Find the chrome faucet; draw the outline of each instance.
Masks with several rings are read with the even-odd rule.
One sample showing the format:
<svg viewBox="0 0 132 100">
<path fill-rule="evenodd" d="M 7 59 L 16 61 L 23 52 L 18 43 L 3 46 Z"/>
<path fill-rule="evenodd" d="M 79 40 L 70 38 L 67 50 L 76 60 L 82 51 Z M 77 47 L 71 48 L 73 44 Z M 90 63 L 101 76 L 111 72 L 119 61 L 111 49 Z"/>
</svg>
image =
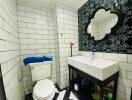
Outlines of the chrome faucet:
<svg viewBox="0 0 132 100">
<path fill-rule="evenodd" d="M 95 56 L 95 52 L 92 52 L 92 62 L 94 60 Z"/>
</svg>

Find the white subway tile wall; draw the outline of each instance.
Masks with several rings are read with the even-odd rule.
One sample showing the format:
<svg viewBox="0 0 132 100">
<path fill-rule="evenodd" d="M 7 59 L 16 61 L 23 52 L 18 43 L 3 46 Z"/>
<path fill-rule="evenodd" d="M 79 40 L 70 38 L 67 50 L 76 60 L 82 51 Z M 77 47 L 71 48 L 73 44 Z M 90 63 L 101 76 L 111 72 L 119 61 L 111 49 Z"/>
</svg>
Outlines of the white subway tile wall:
<svg viewBox="0 0 132 100">
<path fill-rule="evenodd" d="M 7 100 L 23 100 L 24 98 L 24 93 L 22 85 L 22 75 L 21 70 L 20 55 L 19 40 L 17 26 L 16 6 L 16 0 L 0 0 L 0 61 L 2 72 L 4 84 Z"/>
<path fill-rule="evenodd" d="M 128 54 L 121 54 L 111 53 L 107 53 L 95 52 L 95 57 L 106 59 L 111 60 L 118 61 L 120 66 L 119 71 L 120 71 L 119 74 L 118 86 L 117 95 L 117 100 L 130 100 L 131 91 L 132 85 L 132 63 L 130 59 L 131 59 L 132 59 L 131 56 L 132 58 L 132 55 Z M 91 52 L 80 51 L 79 54 L 85 56 L 91 56 Z"/>
<path fill-rule="evenodd" d="M 23 1 L 21 0 L 17 0 L 17 18 L 19 34 L 20 43 L 20 47 L 21 63 L 25 57 L 36 55 L 49 55 L 53 56 L 54 62 L 53 60 L 52 69 L 52 79 L 56 84 L 56 64 L 55 59 L 56 61 L 55 52 L 55 36 L 53 26 L 53 12 L 43 8 L 38 5 L 33 4 L 35 5 L 30 4 L 30 2 Z M 24 84 L 24 88 L 26 94 L 32 92 L 33 84 L 35 82 L 32 82 L 31 77 L 31 71 L 29 66 L 24 66 L 22 62 L 23 78 Z"/>
<path fill-rule="evenodd" d="M 58 32 L 58 36 L 59 50 L 59 56 L 60 72 L 60 88 L 64 88 L 64 87 L 68 86 L 69 81 L 68 66 L 67 66 L 68 64 L 67 59 L 69 58 L 71 54 L 70 49 L 70 43 L 72 42 L 74 43 L 73 50 L 73 55 L 78 55 L 78 17 L 77 10 L 74 9 L 60 4 L 58 2 L 56 5 L 56 9 L 57 23 L 58 29 L 57 27 Z"/>
</svg>

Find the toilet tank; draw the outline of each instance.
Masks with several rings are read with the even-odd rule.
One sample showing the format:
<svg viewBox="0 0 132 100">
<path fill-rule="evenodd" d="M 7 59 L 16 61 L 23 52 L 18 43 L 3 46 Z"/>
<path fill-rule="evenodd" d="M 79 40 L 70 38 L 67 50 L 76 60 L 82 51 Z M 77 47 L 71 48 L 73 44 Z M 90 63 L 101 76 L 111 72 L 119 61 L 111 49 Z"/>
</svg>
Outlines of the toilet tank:
<svg viewBox="0 0 132 100">
<path fill-rule="evenodd" d="M 42 80 L 47 78 L 51 78 L 51 69 L 52 61 L 46 61 L 46 62 L 32 63 L 29 64 L 30 68 L 31 66 L 32 81 L 37 81 Z"/>
</svg>

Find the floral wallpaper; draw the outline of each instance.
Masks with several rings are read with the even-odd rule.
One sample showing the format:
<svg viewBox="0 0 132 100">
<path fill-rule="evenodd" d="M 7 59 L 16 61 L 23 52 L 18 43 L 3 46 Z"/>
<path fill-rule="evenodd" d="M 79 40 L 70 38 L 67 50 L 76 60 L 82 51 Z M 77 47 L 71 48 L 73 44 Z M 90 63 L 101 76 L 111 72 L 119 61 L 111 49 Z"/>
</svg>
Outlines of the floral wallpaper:
<svg viewBox="0 0 132 100">
<path fill-rule="evenodd" d="M 79 37 L 79 50 L 82 51 L 89 51 L 100 52 L 115 53 L 119 53 L 132 54 L 132 0 L 88 0 L 80 9 L 79 7 L 78 14 L 78 19 Z M 99 41 L 95 41 L 94 37 L 91 37 L 91 35 L 87 33 L 87 27 L 89 24 L 92 17 L 97 9 L 102 6 L 109 9 L 110 7 L 111 11 L 117 11 L 118 19 L 119 19 L 117 24 L 116 25 L 116 26 L 111 29 L 111 33 L 106 35 L 103 39 Z"/>
</svg>

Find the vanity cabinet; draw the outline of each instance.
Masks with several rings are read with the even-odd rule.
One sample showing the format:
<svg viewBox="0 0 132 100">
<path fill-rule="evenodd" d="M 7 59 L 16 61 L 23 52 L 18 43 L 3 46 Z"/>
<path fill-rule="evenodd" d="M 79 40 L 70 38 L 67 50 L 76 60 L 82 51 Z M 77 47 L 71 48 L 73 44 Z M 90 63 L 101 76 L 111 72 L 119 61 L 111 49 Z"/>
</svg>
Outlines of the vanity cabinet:
<svg viewBox="0 0 132 100">
<path fill-rule="evenodd" d="M 106 79 L 102 81 L 102 80 L 96 78 L 81 70 L 69 64 L 68 63 L 69 71 L 69 89 L 72 91 L 74 91 L 78 94 L 76 95 L 80 95 L 80 90 L 82 93 L 83 94 L 87 94 L 90 96 L 87 96 L 87 100 L 95 100 L 91 98 L 93 97 L 91 96 L 94 91 L 95 87 L 94 89 L 94 86 L 97 85 L 100 87 L 99 97 L 99 100 L 103 100 L 104 96 L 104 91 L 106 84 L 108 84 L 112 82 L 113 82 L 113 87 L 112 96 L 112 100 L 116 100 L 117 89 L 117 85 L 119 73 L 119 71 L 118 71 Z M 85 86 L 87 87 L 82 86 L 82 82 L 81 81 L 83 78 L 86 79 L 86 80 L 88 84 L 88 85 Z M 77 82 L 78 86 L 78 90 L 76 91 L 74 90 L 74 86 Z M 83 89 L 83 93 L 82 91 Z"/>
</svg>

